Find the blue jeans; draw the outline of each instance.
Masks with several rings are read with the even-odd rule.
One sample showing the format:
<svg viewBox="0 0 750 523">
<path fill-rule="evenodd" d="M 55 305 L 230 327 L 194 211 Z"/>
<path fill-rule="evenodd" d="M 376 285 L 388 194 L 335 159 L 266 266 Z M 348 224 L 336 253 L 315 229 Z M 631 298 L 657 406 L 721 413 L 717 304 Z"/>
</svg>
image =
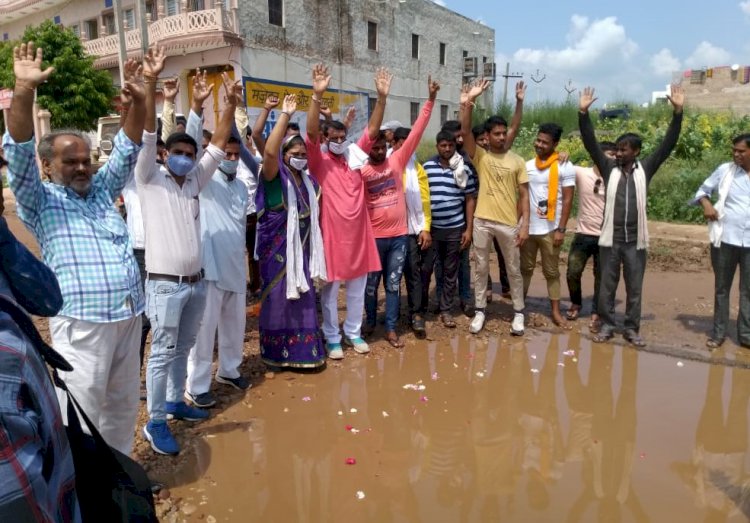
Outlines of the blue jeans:
<svg viewBox="0 0 750 523">
<path fill-rule="evenodd" d="M 206 298 L 205 280 L 192 284 L 158 280 L 148 280 L 146 284 L 146 312 L 151 323 L 152 331 L 151 352 L 148 360 L 146 377 L 147 391 L 147 407 L 151 421 L 166 421 L 165 402 L 181 402 L 184 393 L 187 374 L 187 361 L 190 349 L 194 344 L 203 315 Z"/>
<path fill-rule="evenodd" d="M 386 300 L 386 332 L 395 331 L 399 314 L 400 302 L 400 283 L 406 261 L 407 235 L 390 238 L 377 238 L 376 243 L 381 262 L 382 271 L 368 273 L 365 295 L 365 308 L 368 325 L 375 325 L 377 310 L 377 292 L 381 277 L 385 274 L 384 281 Z"/>
</svg>

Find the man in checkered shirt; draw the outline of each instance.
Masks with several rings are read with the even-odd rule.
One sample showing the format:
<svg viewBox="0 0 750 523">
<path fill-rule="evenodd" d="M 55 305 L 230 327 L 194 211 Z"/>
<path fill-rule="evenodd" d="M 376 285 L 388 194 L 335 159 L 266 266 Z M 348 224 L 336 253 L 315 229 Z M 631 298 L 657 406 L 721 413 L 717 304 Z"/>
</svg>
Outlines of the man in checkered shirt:
<svg viewBox="0 0 750 523">
<path fill-rule="evenodd" d="M 50 331 L 54 348 L 70 362 L 74 370 L 60 374 L 109 445 L 127 454 L 131 451 L 139 398 L 139 369 L 140 315 L 144 309 L 143 290 L 127 227 L 114 205 L 135 165 L 140 148 L 145 116 L 145 92 L 141 72 L 132 60 L 125 65 L 126 81 L 122 95 L 132 97 L 132 106 L 123 127 L 114 139 L 114 146 L 108 162 L 95 173 L 92 167 L 89 142 L 77 131 L 56 131 L 41 137 L 37 150 L 42 170 L 50 181 L 40 180 L 34 149 L 32 109 L 35 89 L 53 72 L 53 68 L 42 69 L 42 51 L 29 42 L 14 48 L 15 88 L 3 144 L 8 164 L 8 180 L 17 202 L 17 214 L 40 244 L 44 261 L 55 272 L 62 290 L 63 306 L 58 315 L 50 319 Z M 149 51 L 144 58 L 143 75 L 156 77 L 163 67 L 164 53 Z"/>
</svg>

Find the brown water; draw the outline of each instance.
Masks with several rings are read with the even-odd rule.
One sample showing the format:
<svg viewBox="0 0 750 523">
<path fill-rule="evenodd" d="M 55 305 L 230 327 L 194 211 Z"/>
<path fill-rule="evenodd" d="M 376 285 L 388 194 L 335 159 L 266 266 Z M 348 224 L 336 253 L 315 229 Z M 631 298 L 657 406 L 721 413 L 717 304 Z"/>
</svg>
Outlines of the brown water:
<svg viewBox="0 0 750 523">
<path fill-rule="evenodd" d="M 445 343 L 427 342 L 379 357 L 350 358 L 343 366 L 315 374 L 282 373 L 251 390 L 244 399 L 206 423 L 183 465 L 165 480 L 190 514 L 182 516 L 188 521 L 340 522 L 441 521 L 642 521 L 663 522 L 746 521 L 750 512 L 746 476 L 748 440 L 747 426 L 750 371 L 689 362 L 608 345 L 595 346 L 576 335 L 554 336 L 534 333 L 525 339 L 482 342 L 463 335 Z"/>
</svg>

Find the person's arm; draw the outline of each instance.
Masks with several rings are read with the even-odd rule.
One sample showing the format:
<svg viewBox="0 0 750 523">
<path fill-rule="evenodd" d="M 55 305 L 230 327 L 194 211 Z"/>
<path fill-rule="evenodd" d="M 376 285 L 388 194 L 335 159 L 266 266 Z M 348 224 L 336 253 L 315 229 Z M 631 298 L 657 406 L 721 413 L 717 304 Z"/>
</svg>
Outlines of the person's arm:
<svg viewBox="0 0 750 523">
<path fill-rule="evenodd" d="M 347 111 L 343 123 L 348 131 L 354 123 L 356 116 L 356 110 L 355 106 L 350 106 Z"/>
<path fill-rule="evenodd" d="M 516 85 L 516 104 L 506 138 L 505 147 L 504 151 L 509 151 L 511 148 L 516 138 L 522 122 L 523 106 L 526 90 L 526 86 L 523 81 L 519 81 Z"/>
<path fill-rule="evenodd" d="M 210 143 L 203 156 L 198 163 L 196 175 L 201 189 L 209 183 L 219 164 L 225 155 L 224 151 L 230 135 L 236 106 L 237 96 L 242 88 L 238 81 L 234 83 L 226 73 L 222 73 L 222 80 L 226 93 L 225 106 L 213 135 Z"/>
<path fill-rule="evenodd" d="M 247 133 L 247 129 L 249 121 L 243 92 L 238 98 L 234 116 L 234 123 L 239 133 L 241 143 L 244 143 Z"/>
<path fill-rule="evenodd" d="M 516 240 L 516 245 L 519 247 L 523 245 L 529 236 L 530 203 L 529 198 L 528 182 L 519 184 L 519 208 L 521 216 L 521 222 L 519 225 L 518 234 Z"/>
<path fill-rule="evenodd" d="M 609 160 L 601 149 L 597 141 L 589 113 L 589 108 L 597 99 L 594 95 L 594 89 L 590 87 L 585 87 L 581 93 L 579 99 L 579 113 L 578 115 L 581 138 L 585 148 L 604 179 L 605 184 L 608 180 L 611 168 L 608 164 Z"/>
<path fill-rule="evenodd" d="M 239 129 L 237 129 L 236 122 L 236 118 L 232 125 L 231 136 L 238 140 L 240 145 L 240 161 L 250 170 L 254 176 L 258 175 L 259 166 L 255 158 L 244 142 L 244 140 Z"/>
<path fill-rule="evenodd" d="M 313 94 L 309 106 L 307 117 L 306 130 L 307 138 L 310 143 L 319 144 L 319 123 L 320 107 L 322 102 L 322 98 L 330 83 L 331 79 L 328 68 L 322 64 L 317 64 L 313 67 L 312 76 L 312 86 Z"/>
<path fill-rule="evenodd" d="M 263 179 L 270 182 L 278 176 L 279 168 L 278 162 L 280 149 L 286 133 L 286 127 L 289 120 L 296 110 L 296 95 L 291 95 L 285 96 L 279 118 L 270 135 L 266 144 L 262 168 Z"/>
<path fill-rule="evenodd" d="M 146 114 L 142 137 L 143 147 L 139 154 L 135 163 L 135 175 L 136 183 L 146 184 L 156 171 L 156 158 L 157 154 L 156 139 L 156 84 L 158 76 L 164 66 L 164 53 L 150 49 L 144 57 L 145 93 L 145 110 Z"/>
<path fill-rule="evenodd" d="M 727 164 L 723 164 L 712 173 L 702 184 L 697 191 L 694 197 L 690 202 L 691 205 L 702 205 L 705 218 L 709 221 L 714 221 L 719 219 L 718 213 L 711 202 L 711 196 L 717 189 L 724 175 L 732 175 L 726 172 L 726 168 Z"/>
<path fill-rule="evenodd" d="M 7 128 L 3 141 L 3 148 L 7 164 L 8 183 L 15 196 L 19 218 L 32 230 L 38 218 L 38 209 L 44 197 L 42 185 L 35 156 L 33 137 L 33 110 L 34 96 L 37 86 L 45 81 L 53 73 L 54 68 L 41 69 L 43 53 L 42 48 L 35 49 L 33 43 L 23 43 L 13 48 L 13 64 L 15 79 L 13 97 L 6 124 Z"/>
<path fill-rule="evenodd" d="M 476 105 L 475 100 L 488 88 L 490 84 L 489 80 L 482 79 L 463 86 L 461 91 L 460 102 L 460 114 L 461 128 L 464 140 L 464 150 L 473 161 L 476 153 L 476 143 L 473 136 L 471 123 L 473 108 Z"/>
<path fill-rule="evenodd" d="M 279 99 L 277 95 L 274 94 L 267 96 L 263 107 L 252 129 L 252 138 L 260 156 L 264 156 L 265 145 L 265 141 L 263 134 L 267 120 L 271 110 L 275 109 L 279 104 Z"/>
<path fill-rule="evenodd" d="M 420 189 L 420 193 L 422 204 L 423 213 L 425 218 L 425 230 L 429 232 L 431 229 L 431 207 L 429 181 L 426 172 L 421 164 L 417 162 L 416 165 L 418 177 L 418 181 Z"/>
<path fill-rule="evenodd" d="M 673 106 L 673 116 L 665 136 L 657 148 L 648 157 L 643 160 L 642 164 L 648 183 L 652 179 L 654 175 L 663 162 L 667 159 L 676 145 L 679 138 L 683 116 L 684 98 L 684 89 L 679 85 L 671 85 L 671 94 L 667 97 Z"/>
<path fill-rule="evenodd" d="M 559 229 L 566 229 L 571 210 L 575 190 L 574 186 L 562 187 L 563 202 L 558 228 L 554 232 L 553 239 L 553 243 L 555 246 L 559 246 L 563 244 L 565 237 L 565 232 L 561 232 Z"/>
<path fill-rule="evenodd" d="M 162 106 L 161 119 L 161 136 L 164 141 L 173 133 L 176 127 L 175 106 L 175 100 L 179 91 L 180 81 L 179 77 L 166 79 L 163 84 L 164 101 Z"/>
<path fill-rule="evenodd" d="M 386 68 L 380 67 L 377 71 L 375 77 L 375 81 L 377 96 L 377 100 L 375 104 L 373 112 L 368 123 L 367 133 L 370 140 L 374 141 L 379 135 L 384 115 L 387 100 L 393 76 Z M 369 149 L 364 152 L 370 153 Z"/>
<path fill-rule="evenodd" d="M 461 250 L 467 249 L 471 246 L 473 234 L 473 225 L 474 217 L 477 201 L 477 195 L 475 193 L 466 197 L 465 214 L 466 212 L 466 228 L 461 237 L 461 244 L 460 246 Z"/>
<path fill-rule="evenodd" d="M 5 218 L 0 217 L 0 269 L 6 275 L 6 279 L 17 302 L 28 312 L 33 315 L 49 317 L 57 315 L 63 304 L 62 294 L 56 277 L 52 270 L 34 256 L 22 243 L 18 241 L 9 229 Z"/>
<path fill-rule="evenodd" d="M 425 103 L 412 129 L 399 150 L 394 152 L 391 156 L 391 160 L 394 166 L 394 171 L 398 173 L 402 173 L 407 163 L 418 147 L 431 116 L 437 94 L 440 88 L 439 83 L 432 80 L 431 76 L 428 76 L 428 99 Z"/>
</svg>

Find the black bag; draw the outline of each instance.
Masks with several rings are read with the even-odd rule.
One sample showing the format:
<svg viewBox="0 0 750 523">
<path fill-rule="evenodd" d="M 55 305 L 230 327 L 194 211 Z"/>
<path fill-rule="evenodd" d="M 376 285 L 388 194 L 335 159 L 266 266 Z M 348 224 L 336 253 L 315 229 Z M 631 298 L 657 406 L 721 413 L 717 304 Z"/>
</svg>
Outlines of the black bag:
<svg viewBox="0 0 750 523">
<path fill-rule="evenodd" d="M 12 318 L 51 368 L 55 385 L 65 391 L 68 399 L 67 403 L 68 425 L 66 429 L 75 468 L 76 494 L 84 522 L 137 522 L 157 523 L 151 484 L 143 468 L 134 460 L 108 445 L 58 375 L 58 370 L 71 371 L 72 367 L 61 355 L 44 342 L 30 319 L 20 307 L 5 296 L 0 296 L 0 309 Z M 81 417 L 92 435 L 85 433 L 80 422 Z"/>
</svg>

